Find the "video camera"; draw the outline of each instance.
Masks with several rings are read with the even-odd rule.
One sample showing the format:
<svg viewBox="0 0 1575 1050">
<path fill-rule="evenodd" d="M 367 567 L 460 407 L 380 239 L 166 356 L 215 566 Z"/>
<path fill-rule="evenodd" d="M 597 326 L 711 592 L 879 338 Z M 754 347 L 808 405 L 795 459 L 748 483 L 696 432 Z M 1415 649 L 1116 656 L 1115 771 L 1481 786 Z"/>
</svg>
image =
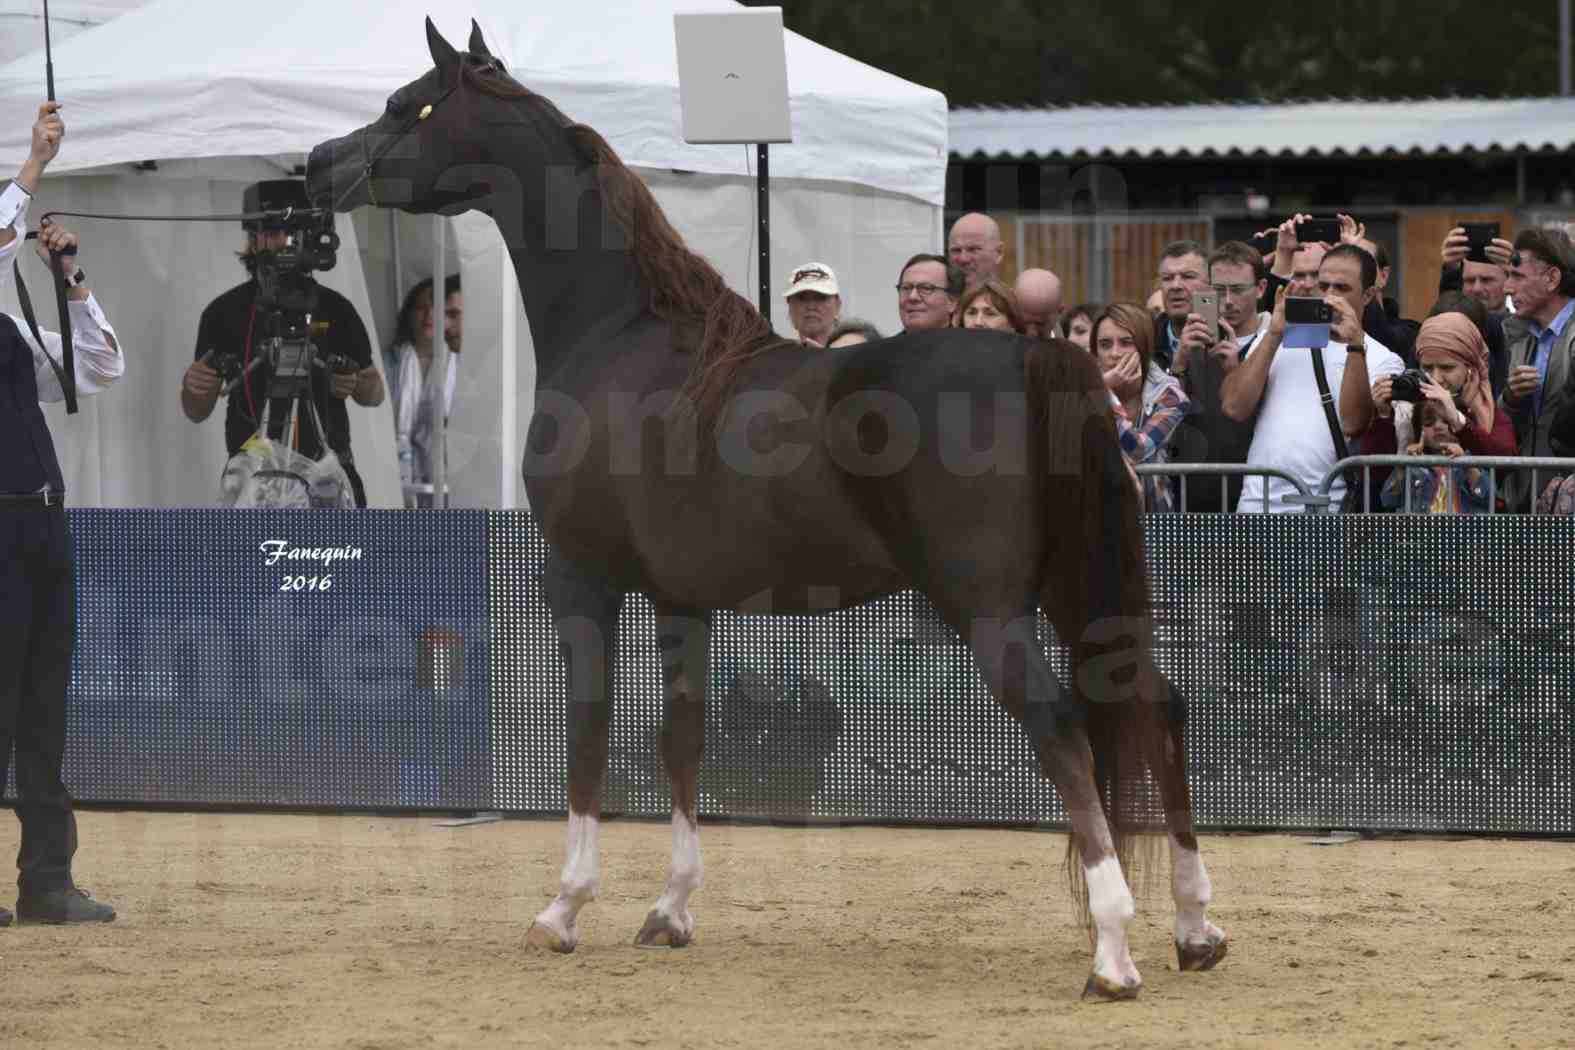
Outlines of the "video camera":
<svg viewBox="0 0 1575 1050">
<path fill-rule="evenodd" d="M 243 211 L 249 215 L 261 214 L 260 218 L 242 220 L 242 227 L 256 236 L 258 241 L 249 254 L 251 267 L 259 285 L 258 307 L 309 312 L 316 307 L 316 283 L 310 275 L 318 271 L 328 271 L 336 265 L 340 239 L 334 228 L 334 215 L 330 209 L 309 207 L 304 182 L 297 180 L 274 180 L 250 184 L 243 193 Z M 270 248 L 263 236 L 271 232 L 285 234 L 284 244 Z"/>
<path fill-rule="evenodd" d="M 243 228 L 254 235 L 253 244 L 243 258 L 257 282 L 255 344 L 260 350 L 245 370 L 233 348 L 212 348 L 205 357 L 221 378 L 228 394 L 248 370 L 266 362 L 270 368 L 267 401 L 303 401 L 325 449 L 326 445 L 311 393 L 311 379 L 314 368 L 330 372 L 355 372 L 359 367 L 354 360 L 339 354 L 320 355 L 312 339 L 313 317 L 318 305 L 319 287 L 312 274 L 335 267 L 340 239 L 334 228 L 334 215 L 330 209 L 310 207 L 303 180 L 269 180 L 248 185 L 243 193 Z"/>
</svg>

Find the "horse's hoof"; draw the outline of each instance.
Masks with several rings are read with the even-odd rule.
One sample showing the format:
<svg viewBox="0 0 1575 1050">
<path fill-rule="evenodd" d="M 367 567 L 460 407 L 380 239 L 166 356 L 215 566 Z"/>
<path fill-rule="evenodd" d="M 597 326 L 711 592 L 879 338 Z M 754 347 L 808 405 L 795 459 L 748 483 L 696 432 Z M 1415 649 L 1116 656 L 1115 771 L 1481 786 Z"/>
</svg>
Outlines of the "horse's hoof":
<svg viewBox="0 0 1575 1050">
<path fill-rule="evenodd" d="M 525 937 L 525 943 L 530 948 L 562 954 L 571 954 L 575 948 L 575 941 L 571 938 L 567 938 L 543 923 L 537 921 L 532 923 Z"/>
<path fill-rule="evenodd" d="M 1179 970 L 1183 972 L 1201 972 L 1211 970 L 1227 955 L 1229 940 L 1221 936 L 1220 940 L 1188 945 L 1176 941 L 1176 947 Z"/>
<path fill-rule="evenodd" d="M 1140 980 L 1131 980 L 1125 983 L 1118 983 L 1094 973 L 1089 976 L 1081 997 L 1086 999 L 1091 996 L 1106 1001 L 1116 1001 L 1137 999 L 1143 985 Z"/>
<path fill-rule="evenodd" d="M 692 930 L 684 930 L 676 920 L 653 908 L 648 914 L 634 942 L 637 947 L 658 947 L 683 948 L 689 944 L 692 936 Z"/>
</svg>

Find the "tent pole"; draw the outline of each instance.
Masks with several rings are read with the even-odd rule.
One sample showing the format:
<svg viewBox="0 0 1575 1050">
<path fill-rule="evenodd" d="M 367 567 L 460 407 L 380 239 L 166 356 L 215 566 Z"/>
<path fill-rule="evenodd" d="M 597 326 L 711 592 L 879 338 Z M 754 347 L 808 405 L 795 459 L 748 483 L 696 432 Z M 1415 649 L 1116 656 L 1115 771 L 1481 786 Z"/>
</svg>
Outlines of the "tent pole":
<svg viewBox="0 0 1575 1050">
<path fill-rule="evenodd" d="M 518 447 L 516 433 L 518 409 L 517 362 L 518 341 L 516 326 L 517 280 L 506 244 L 501 254 L 501 290 L 499 299 L 501 312 L 499 357 L 501 368 L 501 400 L 499 422 L 500 460 L 500 506 L 504 511 L 518 508 L 519 461 L 513 458 L 513 450 Z"/>
<path fill-rule="evenodd" d="M 391 301 L 396 312 L 396 328 L 398 321 L 397 312 L 403 304 L 404 278 L 397 212 L 393 209 L 387 209 L 386 213 L 388 221 L 392 261 L 392 292 Z"/>
<path fill-rule="evenodd" d="M 769 190 L 769 149 L 767 143 L 757 143 L 757 193 L 758 199 L 760 256 L 759 261 L 759 310 L 770 326 L 772 313 L 769 290 L 770 282 Z"/>
<path fill-rule="evenodd" d="M 432 339 L 435 392 L 431 470 L 434 509 L 447 509 L 449 501 L 446 473 L 446 436 L 447 419 L 446 388 L 449 359 L 444 332 L 446 301 L 446 219 L 440 215 L 434 215 L 434 252 L 432 298 L 434 331 Z"/>
</svg>

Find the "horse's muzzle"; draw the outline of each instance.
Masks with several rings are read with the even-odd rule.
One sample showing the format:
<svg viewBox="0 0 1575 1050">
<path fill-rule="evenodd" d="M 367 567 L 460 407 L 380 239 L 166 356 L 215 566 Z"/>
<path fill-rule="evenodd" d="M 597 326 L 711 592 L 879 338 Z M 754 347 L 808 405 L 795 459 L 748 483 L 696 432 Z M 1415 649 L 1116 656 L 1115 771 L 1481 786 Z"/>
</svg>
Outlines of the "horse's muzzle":
<svg viewBox="0 0 1575 1050">
<path fill-rule="evenodd" d="M 350 163 L 355 155 L 352 135 L 319 144 L 309 152 L 306 168 L 306 189 L 309 201 L 316 207 L 332 207 L 337 211 L 346 211 L 365 202 L 364 187 L 351 187 L 361 173 L 358 165 Z M 353 190 L 344 200 L 346 190 Z"/>
</svg>

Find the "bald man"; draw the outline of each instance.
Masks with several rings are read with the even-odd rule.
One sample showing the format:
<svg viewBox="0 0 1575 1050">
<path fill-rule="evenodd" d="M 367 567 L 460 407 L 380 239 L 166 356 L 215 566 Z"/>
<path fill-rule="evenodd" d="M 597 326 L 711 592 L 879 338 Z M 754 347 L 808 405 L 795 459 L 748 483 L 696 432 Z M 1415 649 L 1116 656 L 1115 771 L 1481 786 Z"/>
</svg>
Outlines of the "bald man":
<svg viewBox="0 0 1575 1050">
<path fill-rule="evenodd" d="M 982 213 L 969 213 L 958 219 L 951 229 L 948 241 L 948 254 L 951 261 L 963 271 L 966 289 L 972 289 L 994 278 L 1004 257 L 1004 248 L 998 223 Z"/>
<path fill-rule="evenodd" d="M 1023 271 L 1017 278 L 1014 288 L 1019 317 L 1023 324 L 1024 333 L 1031 336 L 1047 338 L 1059 335 L 1058 326 L 1063 307 L 1062 296 L 1062 284 L 1058 276 L 1046 269 L 1034 268 Z"/>
</svg>

